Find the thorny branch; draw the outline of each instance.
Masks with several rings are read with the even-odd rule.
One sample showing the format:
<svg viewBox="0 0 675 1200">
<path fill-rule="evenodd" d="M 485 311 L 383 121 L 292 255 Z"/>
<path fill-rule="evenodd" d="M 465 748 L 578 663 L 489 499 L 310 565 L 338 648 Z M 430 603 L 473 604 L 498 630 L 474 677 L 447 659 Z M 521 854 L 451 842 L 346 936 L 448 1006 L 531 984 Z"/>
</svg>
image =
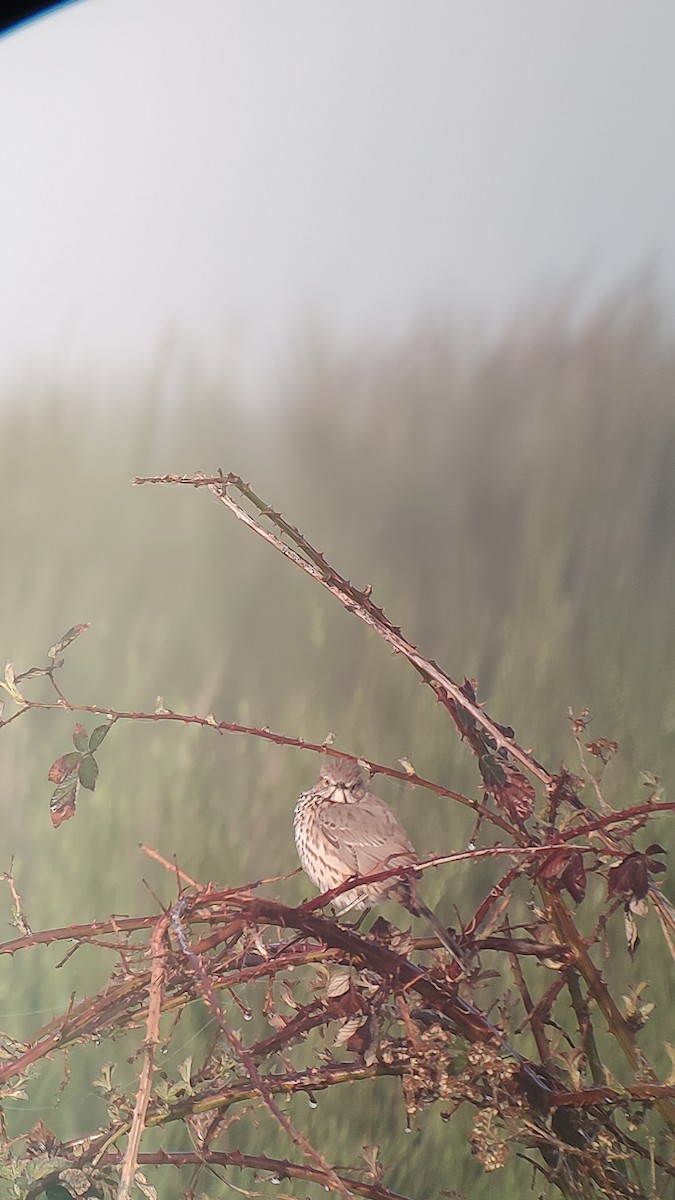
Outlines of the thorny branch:
<svg viewBox="0 0 675 1200">
<path fill-rule="evenodd" d="M 675 1082 L 660 1082 L 639 1041 L 651 1005 L 639 1004 L 639 988 L 622 1013 L 593 957 L 612 911 L 624 905 L 631 955 L 637 948 L 636 918 L 651 902 L 674 958 L 675 912 L 653 879 L 665 870 L 660 845 L 638 851 L 633 840 L 656 814 L 675 810 L 655 792 L 646 802 L 614 811 L 601 790 L 602 771 L 617 745 L 603 739 L 583 744 L 587 714 L 570 716 L 584 779 L 564 769 L 553 775 L 480 705 L 473 681 L 458 684 L 407 640 L 371 599 L 370 589 L 358 590 L 296 529 L 235 474 L 164 476 L 133 481 L 207 487 L 234 517 L 317 582 L 409 662 L 436 695 L 477 760 L 483 799 L 470 798 L 415 773 L 360 759 L 366 769 L 432 791 L 476 812 L 480 834 L 492 829 L 502 844 L 434 856 L 415 866 L 421 871 L 460 861 L 514 859 L 459 934 L 470 963 L 465 972 L 446 959 L 434 938 L 414 938 L 379 921 L 365 934 L 320 912 L 355 880 L 293 908 L 259 892 L 283 883 L 284 876 L 235 888 L 202 888 L 156 851 L 148 851 L 174 876 L 179 898 L 167 911 L 32 932 L 10 871 L 7 875 L 20 935 L 0 946 L 5 956 L 57 942 L 97 947 L 117 957 L 109 982 L 97 994 L 77 1000 L 22 1044 L 5 1037 L 0 1067 L 0 1088 L 11 1089 L 50 1057 L 122 1033 L 143 1037 L 139 1077 L 134 1097 L 116 1086 L 112 1072 L 100 1080 L 110 1121 L 92 1134 L 59 1143 L 44 1126 L 25 1135 L 25 1156 L 11 1161 L 12 1175 L 25 1162 L 30 1198 L 39 1196 L 76 1164 L 97 1193 L 128 1200 L 140 1167 L 240 1168 L 318 1184 L 339 1195 L 404 1200 L 385 1186 L 375 1151 L 365 1167 L 336 1168 L 279 1106 L 279 1099 L 377 1078 L 401 1089 L 410 1119 L 440 1100 L 448 1117 L 465 1103 L 475 1110 L 470 1149 L 488 1171 L 504 1165 L 513 1152 L 524 1157 L 570 1200 L 598 1194 L 613 1200 L 642 1200 L 647 1183 L 675 1178 L 675 1167 L 654 1145 L 675 1129 Z M 49 650 L 47 666 L 17 674 L 9 663 L 2 686 L 17 710 L 0 721 L 0 731 L 35 708 L 104 717 L 91 736 L 78 724 L 72 750 L 52 765 L 52 820 L 56 826 L 76 812 L 72 772 L 93 789 L 98 767 L 90 761 L 111 727 L 125 721 L 167 721 L 253 737 L 311 752 L 352 758 L 329 745 L 209 716 L 172 712 L 159 700 L 155 713 L 71 703 L 55 677 L 63 650 L 88 627 L 79 624 Z M 307 1161 L 244 1153 L 216 1145 L 232 1118 L 255 1103 Z M 195 999 L 207 1004 L 212 1038 L 198 1063 L 187 1060 L 172 1081 L 154 1062 L 158 1045 L 171 1057 L 174 1037 Z M 191 1152 L 141 1151 L 143 1131 L 184 1123 L 196 1148 Z M 573 906 L 582 903 L 592 873 L 606 880 L 608 900 L 590 935 L 581 933 Z M 603 1065 L 610 1041 L 619 1044 L 629 1065 L 629 1078 L 617 1082 Z M 528 881 L 532 898 L 525 923 L 514 916 L 515 881 Z M 57 698 L 34 701 L 24 695 L 25 684 L 44 675 Z M 488 950 L 516 983 L 512 994 L 482 961 Z M 241 1010 L 255 1019 L 249 1040 L 235 1027 Z M 534 972 L 531 964 L 544 964 L 558 973 L 553 981 Z M 363 878 L 375 881 L 401 873 L 388 867 Z M 37 1181 L 28 1168 L 40 1154 L 45 1167 Z M 529 776 L 545 789 L 540 805 Z M 630 1118 L 636 1138 L 620 1126 Z M 604 765 L 591 771 L 588 754 Z M 515 1041 L 525 1031 L 527 1052 Z"/>
<path fill-rule="evenodd" d="M 237 518 L 291 562 L 317 581 L 347 609 L 363 621 L 398 653 L 402 654 L 433 689 L 443 704 L 451 700 L 489 734 L 497 748 L 506 750 L 529 771 L 547 786 L 553 778 L 528 752 L 523 749 L 475 703 L 466 695 L 464 691 L 431 660 L 427 659 L 403 637 L 400 629 L 389 622 L 383 611 L 375 605 L 367 591 L 360 591 L 336 570 L 304 537 L 299 531 L 263 500 L 235 473 L 213 477 L 168 475 L 151 477 L 135 477 L 132 482 L 137 486 L 148 483 L 185 484 L 194 487 L 206 487 Z M 229 489 L 237 491 L 292 542 L 296 550 L 264 526 L 231 497 Z"/>
</svg>

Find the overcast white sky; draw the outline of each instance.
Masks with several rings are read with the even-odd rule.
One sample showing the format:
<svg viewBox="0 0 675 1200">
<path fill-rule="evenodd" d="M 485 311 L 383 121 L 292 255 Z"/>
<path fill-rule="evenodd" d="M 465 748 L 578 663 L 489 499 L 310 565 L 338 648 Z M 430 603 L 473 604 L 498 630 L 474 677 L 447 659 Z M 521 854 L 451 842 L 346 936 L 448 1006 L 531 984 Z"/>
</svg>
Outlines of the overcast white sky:
<svg viewBox="0 0 675 1200">
<path fill-rule="evenodd" d="M 563 283 L 579 269 L 590 271 L 589 291 L 596 294 L 641 264 L 659 265 L 665 290 L 675 295 L 675 6 L 671 0 L 508 0 L 107 0 L 81 0 L 0 38 L 0 386 L 27 362 L 57 370 L 60 364 L 89 363 L 101 368 L 150 359 L 164 330 L 184 331 L 207 362 L 232 352 L 259 363 L 272 362 L 290 332 L 314 323 L 357 338 L 394 331 L 427 310 L 477 313 L 500 320 L 538 288 Z"/>
</svg>

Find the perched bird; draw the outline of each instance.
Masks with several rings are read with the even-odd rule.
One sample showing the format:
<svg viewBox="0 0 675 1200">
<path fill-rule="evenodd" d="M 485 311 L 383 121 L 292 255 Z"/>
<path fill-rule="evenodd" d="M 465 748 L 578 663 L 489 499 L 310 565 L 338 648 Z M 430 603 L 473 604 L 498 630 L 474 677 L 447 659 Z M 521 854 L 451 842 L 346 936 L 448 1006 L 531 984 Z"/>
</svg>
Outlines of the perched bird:
<svg viewBox="0 0 675 1200">
<path fill-rule="evenodd" d="M 329 758 L 323 762 L 318 780 L 313 787 L 299 796 L 294 815 L 294 836 L 301 865 L 311 880 L 321 892 L 337 887 L 353 876 L 365 876 L 388 868 L 412 866 L 420 860 L 401 822 L 386 802 L 367 789 L 362 772 L 357 763 L 346 759 Z M 337 910 L 365 909 L 384 898 L 394 898 L 404 905 L 411 914 L 425 917 L 446 949 L 463 966 L 465 961 L 456 940 L 421 898 L 413 874 L 356 885 L 334 898 Z"/>
</svg>

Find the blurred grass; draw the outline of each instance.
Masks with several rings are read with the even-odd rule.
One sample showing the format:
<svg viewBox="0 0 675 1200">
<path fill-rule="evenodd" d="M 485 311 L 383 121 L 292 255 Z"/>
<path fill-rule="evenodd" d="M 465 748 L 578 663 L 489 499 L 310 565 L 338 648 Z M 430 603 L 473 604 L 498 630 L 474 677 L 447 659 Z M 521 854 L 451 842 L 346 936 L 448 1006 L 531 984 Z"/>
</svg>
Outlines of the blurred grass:
<svg viewBox="0 0 675 1200">
<path fill-rule="evenodd" d="M 549 767 L 577 766 L 565 716 L 568 705 L 595 713 L 590 735 L 617 738 L 622 753 L 607 775 L 608 799 L 621 806 L 640 799 L 642 769 L 671 780 L 675 753 L 673 598 L 675 587 L 675 343 L 652 297 L 638 292 L 608 303 L 580 324 L 557 306 L 514 323 L 500 342 L 467 350 L 453 328 L 426 325 L 391 347 L 341 353 L 309 344 L 268 410 L 246 411 L 227 381 L 209 381 L 186 369 L 178 397 L 168 363 L 158 361 L 145 379 L 102 385 L 84 379 L 25 387 L 0 405 L 1 652 L 21 670 L 42 662 L 51 643 L 73 623 L 88 620 L 93 627 L 69 650 L 61 684 L 71 700 L 151 711 L 159 693 L 170 708 L 265 725 L 320 741 L 330 729 L 344 748 L 390 763 L 407 754 L 421 772 L 476 795 L 474 766 L 429 691 L 356 621 L 234 521 L 209 496 L 183 489 L 129 487 L 132 475 L 228 468 L 243 475 L 357 583 L 372 583 L 376 599 L 408 636 L 456 677 L 475 676 L 491 715 L 509 724 Z M 116 726 L 100 751 L 101 777 L 95 796 L 81 795 L 77 817 L 55 833 L 49 823 L 46 773 L 53 758 L 68 749 L 73 717 L 54 713 L 29 715 L 2 732 L 0 755 L 4 868 L 14 854 L 16 877 L 33 929 L 154 907 L 143 877 L 167 900 L 173 883 L 138 851 L 138 842 L 150 843 L 198 879 L 237 883 L 295 868 L 290 818 L 296 796 L 315 776 L 316 762 L 300 752 L 176 726 Z M 324 1148 L 334 1161 L 354 1161 L 363 1142 L 382 1144 L 389 1186 L 421 1196 L 452 1185 L 481 1200 L 491 1183 L 472 1162 L 459 1171 L 455 1139 L 434 1111 L 401 1143 L 406 1118 L 395 1085 L 378 1083 L 350 1121 L 351 1093 L 322 1098 L 305 1127 L 332 1130 Z M 57 971 L 62 951 L 44 950 L 0 962 L 0 1025 L 20 1037 L 105 979 L 106 964 L 81 953 Z M 30 1103 L 7 1106 L 10 1129 L 24 1128 L 40 1115 L 64 1137 L 93 1128 L 105 1115 L 98 1099 L 72 1085 L 59 1106 L 55 1076 L 32 1087 Z M 432 797 L 383 785 L 423 851 L 461 848 L 472 826 L 467 814 Z M 452 921 L 455 902 L 466 919 L 495 876 L 495 866 L 429 876 L 425 893 Z M 656 992 L 664 959 L 655 930 L 647 928 L 634 968 L 620 961 L 618 979 L 650 977 Z M 643 1041 L 665 1071 L 663 1032 L 656 1024 Z M 259 1138 L 251 1119 L 236 1127 L 241 1149 L 252 1148 Z M 293 902 L 311 889 L 297 876 L 280 889 Z M 515 1195 L 530 1183 L 516 1168 L 507 1177 Z M 179 1195 L 178 1183 L 167 1175 L 161 1195 Z M 266 1149 L 280 1145 L 271 1130 Z"/>
</svg>

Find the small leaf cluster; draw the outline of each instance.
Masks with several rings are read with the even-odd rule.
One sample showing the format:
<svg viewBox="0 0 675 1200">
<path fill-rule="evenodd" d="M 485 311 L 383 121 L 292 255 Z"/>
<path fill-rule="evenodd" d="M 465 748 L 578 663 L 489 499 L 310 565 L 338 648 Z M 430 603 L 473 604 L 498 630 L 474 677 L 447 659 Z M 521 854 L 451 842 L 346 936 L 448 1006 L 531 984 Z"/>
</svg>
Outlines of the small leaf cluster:
<svg viewBox="0 0 675 1200">
<path fill-rule="evenodd" d="M 78 723 L 74 727 L 72 738 L 75 749 L 62 755 L 53 762 L 48 773 L 48 780 L 56 785 L 50 801 L 50 817 L 55 828 L 74 815 L 79 787 L 94 792 L 98 778 L 99 768 L 95 755 L 111 728 L 111 723 L 98 725 L 90 734 L 84 726 Z"/>
</svg>

